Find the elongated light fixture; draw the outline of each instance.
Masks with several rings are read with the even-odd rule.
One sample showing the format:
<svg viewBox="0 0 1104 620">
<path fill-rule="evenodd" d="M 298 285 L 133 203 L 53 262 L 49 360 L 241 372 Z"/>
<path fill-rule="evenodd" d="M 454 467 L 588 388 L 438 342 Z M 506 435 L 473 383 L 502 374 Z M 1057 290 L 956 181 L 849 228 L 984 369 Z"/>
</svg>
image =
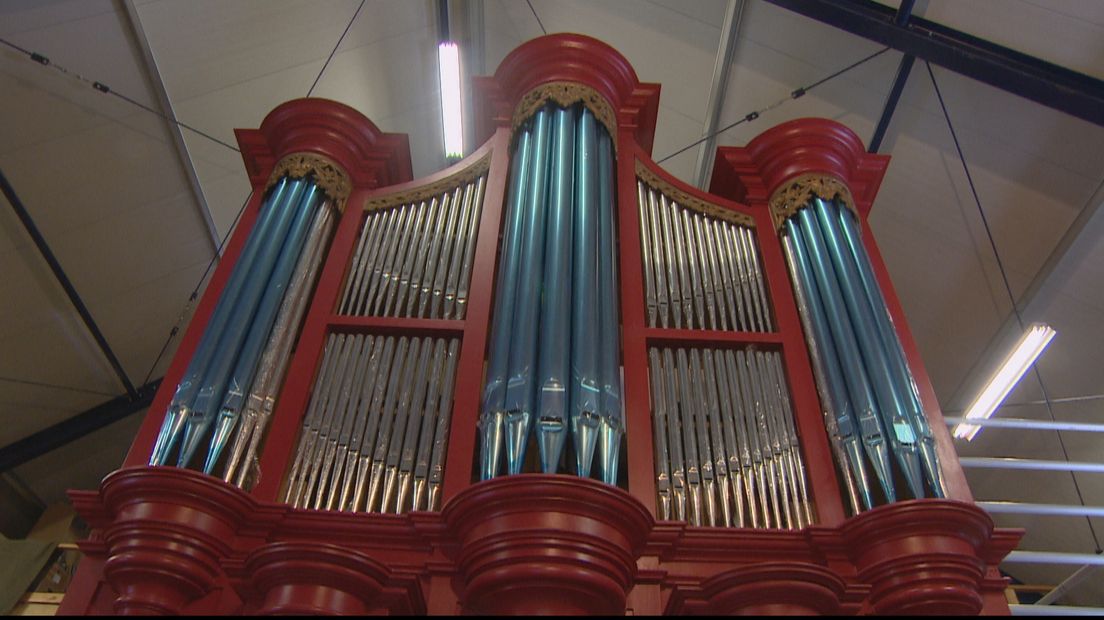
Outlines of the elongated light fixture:
<svg viewBox="0 0 1104 620">
<path fill-rule="evenodd" d="M 1055 330 L 1047 325 L 1039 323 L 1032 323 L 1020 339 L 1012 353 L 1008 356 L 980 394 L 969 407 L 964 417 L 968 419 L 988 419 L 1007 395 L 1031 366 L 1056 334 Z M 981 426 L 962 423 L 955 427 L 953 435 L 957 438 L 964 438 L 969 442 L 981 430 Z"/>
<path fill-rule="evenodd" d="M 444 143 L 446 157 L 450 159 L 463 157 L 463 133 L 461 109 L 460 71 L 458 46 L 455 42 L 447 41 L 441 41 L 438 48 L 439 66 L 440 92 L 442 108 Z"/>
</svg>

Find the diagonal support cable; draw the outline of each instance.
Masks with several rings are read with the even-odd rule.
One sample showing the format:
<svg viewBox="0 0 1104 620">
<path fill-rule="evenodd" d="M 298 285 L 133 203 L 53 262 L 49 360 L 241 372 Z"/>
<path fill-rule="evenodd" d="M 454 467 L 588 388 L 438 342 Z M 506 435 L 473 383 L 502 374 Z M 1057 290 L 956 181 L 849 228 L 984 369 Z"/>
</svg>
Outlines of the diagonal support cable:
<svg viewBox="0 0 1104 620">
<path fill-rule="evenodd" d="M 962 149 L 930 63 L 925 61 L 928 72 L 969 185 L 1000 273 L 1005 290 L 1021 331 L 1024 327 L 1024 322 L 1008 280 L 1007 274 L 998 250 L 987 218 L 983 208 Z M 1052 404 L 1036 363 L 1031 365 L 1044 399 L 1052 423 L 1057 421 L 1053 411 Z M 1086 521 L 1090 530 L 1097 552 L 1101 554 L 1101 545 L 1091 519 L 1086 515 Z M 1085 501 L 1075 474 L 1071 470 L 1070 474 L 1079 502 L 1085 507 Z M 1065 460 L 1070 460 L 1067 448 L 1060 431 L 1055 432 Z"/>
</svg>

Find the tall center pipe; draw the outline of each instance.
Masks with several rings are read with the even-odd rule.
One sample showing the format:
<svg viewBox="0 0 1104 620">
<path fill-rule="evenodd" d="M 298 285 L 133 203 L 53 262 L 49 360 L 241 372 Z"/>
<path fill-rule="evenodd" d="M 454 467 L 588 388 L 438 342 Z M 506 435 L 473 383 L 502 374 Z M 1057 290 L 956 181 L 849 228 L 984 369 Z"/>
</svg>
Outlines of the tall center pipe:
<svg viewBox="0 0 1104 620">
<path fill-rule="evenodd" d="M 598 375 L 600 306 L 598 290 L 599 218 L 599 169 L 596 122 L 589 110 L 583 107 L 575 137 L 575 182 L 574 189 L 571 335 L 571 413 L 570 424 L 576 452 L 576 470 L 579 476 L 589 477 L 600 425 L 599 409 L 600 389 Z"/>
<path fill-rule="evenodd" d="M 505 433 L 508 470 L 511 474 L 520 473 L 534 409 L 534 375 L 536 367 L 540 304 L 540 275 L 543 271 L 546 203 L 552 122 L 552 114 L 546 107 L 535 115 L 531 177 L 524 200 L 524 234 L 522 243 L 519 287 L 510 337 L 510 356 L 506 400 Z"/>
<path fill-rule="evenodd" d="M 546 473 L 555 473 L 566 437 L 570 393 L 569 378 L 571 334 L 572 258 L 571 254 L 573 229 L 572 214 L 575 118 L 572 110 L 557 108 L 554 113 L 552 160 L 549 188 L 542 299 L 542 311 L 540 324 L 538 416 L 536 430 L 542 469 Z"/>
</svg>

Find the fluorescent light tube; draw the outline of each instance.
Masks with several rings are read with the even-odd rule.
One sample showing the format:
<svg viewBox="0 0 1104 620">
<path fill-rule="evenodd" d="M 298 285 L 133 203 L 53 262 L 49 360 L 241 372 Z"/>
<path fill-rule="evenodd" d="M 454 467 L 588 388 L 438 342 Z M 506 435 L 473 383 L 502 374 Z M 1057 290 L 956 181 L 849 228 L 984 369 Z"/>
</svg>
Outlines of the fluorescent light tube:
<svg viewBox="0 0 1104 620">
<path fill-rule="evenodd" d="M 1035 323 L 1030 326 L 1020 339 L 1012 353 L 1007 357 L 979 395 L 970 406 L 964 416 L 967 419 L 988 419 L 1007 395 L 1031 366 L 1056 334 L 1055 330 L 1045 324 Z M 980 430 L 981 426 L 962 423 L 955 427 L 953 435 L 957 438 L 964 438 L 969 442 Z"/>
<path fill-rule="evenodd" d="M 442 108 L 443 128 L 445 153 L 447 158 L 460 158 L 463 154 L 463 132 L 461 112 L 460 70 L 458 45 L 453 42 L 441 42 L 438 49 L 439 63 L 440 92 Z"/>
</svg>

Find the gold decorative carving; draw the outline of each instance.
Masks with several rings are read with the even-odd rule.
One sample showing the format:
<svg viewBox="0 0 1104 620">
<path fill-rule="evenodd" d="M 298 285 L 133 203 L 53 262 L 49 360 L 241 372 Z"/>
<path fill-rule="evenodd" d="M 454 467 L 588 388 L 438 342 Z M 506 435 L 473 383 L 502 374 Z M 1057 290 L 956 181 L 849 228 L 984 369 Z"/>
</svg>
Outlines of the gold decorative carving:
<svg viewBox="0 0 1104 620">
<path fill-rule="evenodd" d="M 439 196 L 456 188 L 470 183 L 483 176 L 488 172 L 490 165 L 491 151 L 467 167 L 449 176 L 426 185 L 380 196 L 373 196 L 366 199 L 364 208 L 366 212 L 384 209 L 396 206 L 418 202 Z"/>
<path fill-rule="evenodd" d="M 705 201 L 675 187 L 648 169 L 644 162 L 638 159 L 636 163 L 636 174 L 639 179 L 671 200 L 686 208 L 699 212 L 712 217 L 750 228 L 756 228 L 755 220 L 749 215 L 731 210 Z"/>
<path fill-rule="evenodd" d="M 349 176 L 342 167 L 329 158 L 314 153 L 292 153 L 282 158 L 275 166 L 266 185 L 266 191 L 281 178 L 286 175 L 292 178 L 301 178 L 313 172 L 315 183 L 332 200 L 339 212 L 343 212 L 348 198 L 352 190 L 352 184 Z"/>
<path fill-rule="evenodd" d="M 512 119 L 512 129 L 515 131 L 550 99 L 563 107 L 568 107 L 581 101 L 595 116 L 598 121 L 606 128 L 611 138 L 612 147 L 616 150 L 617 125 L 616 114 L 611 104 L 595 90 L 585 85 L 573 82 L 557 81 L 543 84 L 534 88 L 524 95 L 515 108 Z"/>
<path fill-rule="evenodd" d="M 807 205 L 814 196 L 829 201 L 838 197 L 858 218 L 858 213 L 849 189 L 843 182 L 835 177 L 822 173 L 811 173 L 798 176 L 786 182 L 773 193 L 769 201 L 770 210 L 776 229 L 780 229 L 785 221 Z"/>
</svg>

